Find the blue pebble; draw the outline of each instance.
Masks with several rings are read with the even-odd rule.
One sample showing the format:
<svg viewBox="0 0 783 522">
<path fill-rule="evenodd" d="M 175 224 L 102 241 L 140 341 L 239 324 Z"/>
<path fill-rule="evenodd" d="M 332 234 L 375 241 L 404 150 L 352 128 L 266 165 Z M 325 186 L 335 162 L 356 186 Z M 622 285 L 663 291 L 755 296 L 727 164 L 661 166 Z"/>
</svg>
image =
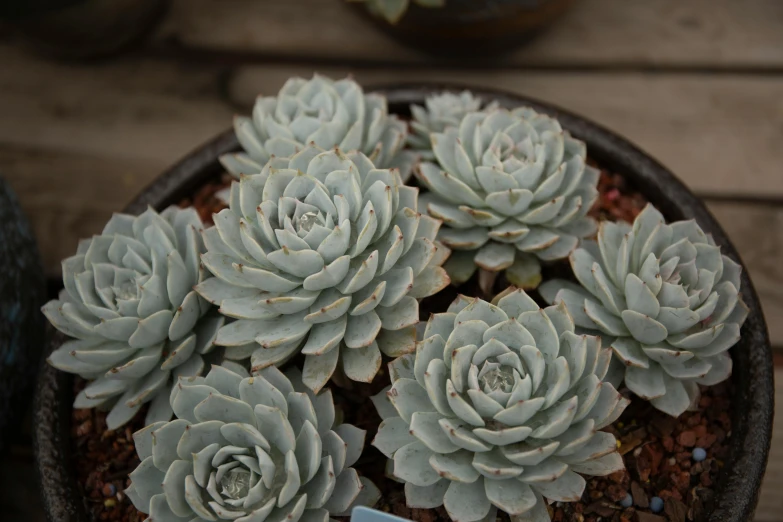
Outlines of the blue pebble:
<svg viewBox="0 0 783 522">
<path fill-rule="evenodd" d="M 659 497 L 656 496 L 651 498 L 650 504 L 650 508 L 653 513 L 658 513 L 662 511 L 664 507 L 664 501 Z"/>
<path fill-rule="evenodd" d="M 628 508 L 632 506 L 633 504 L 633 500 L 631 495 L 627 494 L 620 502 L 620 505 L 624 508 Z"/>
<path fill-rule="evenodd" d="M 702 448 L 698 447 L 693 449 L 692 453 L 692 457 L 694 461 L 699 462 L 703 461 L 706 459 L 707 455 L 706 450 Z"/>
</svg>

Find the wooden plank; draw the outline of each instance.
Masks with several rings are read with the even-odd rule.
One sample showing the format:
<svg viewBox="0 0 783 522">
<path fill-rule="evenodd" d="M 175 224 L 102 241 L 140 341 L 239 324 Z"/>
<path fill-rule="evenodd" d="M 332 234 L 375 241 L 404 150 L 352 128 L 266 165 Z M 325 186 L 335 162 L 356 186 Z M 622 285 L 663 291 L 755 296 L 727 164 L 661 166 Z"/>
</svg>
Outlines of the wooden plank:
<svg viewBox="0 0 783 522">
<path fill-rule="evenodd" d="M 710 194 L 781 196 L 783 192 L 783 177 L 778 166 L 780 161 L 779 146 L 783 124 L 783 77 L 764 77 L 628 73 L 622 74 L 559 73 L 494 71 L 476 72 L 403 69 L 402 70 L 354 71 L 354 75 L 363 85 L 410 82 L 452 83 L 512 91 L 549 101 L 590 118 L 627 137 L 667 165 L 695 191 Z M 237 68 L 226 89 L 234 105 L 249 107 L 258 92 L 270 94 L 291 75 L 309 75 L 307 67 L 248 66 Z M 347 68 L 320 68 L 320 72 L 336 77 L 350 73 Z"/>
<path fill-rule="evenodd" d="M 778 0 L 688 0 L 580 0 L 570 12 L 539 38 L 504 59 L 506 65 L 543 66 L 673 67 L 742 68 L 767 68 L 783 66 L 783 8 Z M 384 34 L 340 0 L 174 0 L 167 20 L 156 36 L 160 45 L 253 54 L 276 57 L 330 60 L 340 63 L 376 61 L 388 63 L 433 63 L 432 58 L 403 46 Z"/>
<path fill-rule="evenodd" d="M 780 493 L 780 485 L 783 481 L 783 367 L 776 367 L 775 374 L 775 414 L 773 426 L 773 433 L 770 453 L 765 477 L 761 489 L 755 516 L 755 522 L 779 522 L 783 517 L 783 497 Z"/>
<path fill-rule="evenodd" d="M 750 274 L 761 301 L 773 346 L 783 346 L 783 322 L 779 320 L 783 315 L 783 272 L 780 260 L 783 255 L 783 206 L 778 206 L 721 202 L 709 202 L 709 209 L 721 224 L 740 255 Z"/>
<path fill-rule="evenodd" d="M 0 143 L 124 159 L 143 159 L 169 163 L 229 125 L 234 110 L 248 111 L 257 92 L 274 93 L 290 75 L 312 75 L 310 66 L 238 66 L 230 71 L 222 67 L 128 57 L 106 64 L 76 67 L 34 60 L 6 47 L 0 47 L 0 59 L 6 68 L 0 80 Z M 779 175 L 778 145 L 783 124 L 783 78 L 772 76 L 653 75 L 641 74 L 478 72 L 403 70 L 360 71 L 357 80 L 370 84 L 397 81 L 451 82 L 504 89 L 539 97 L 579 112 L 630 138 L 669 166 L 695 191 L 710 194 L 783 196 L 783 176 Z M 321 71 L 336 77 L 348 73 L 347 68 L 326 68 Z"/>
<path fill-rule="evenodd" d="M 231 125 L 234 110 L 220 99 L 221 70 L 215 67 L 127 56 L 114 61 L 82 65 L 56 63 L 37 59 L 7 46 L 0 46 L 0 61 L 3 71 L 0 78 L 0 143 L 33 148 L 58 150 L 71 154 L 85 154 L 121 161 L 145 160 L 170 163 Z"/>
<path fill-rule="evenodd" d="M 60 261 L 74 253 L 78 239 L 98 234 L 112 213 L 120 210 L 145 186 L 168 166 L 166 162 L 107 158 L 94 155 L 73 154 L 30 148 L 21 148 L 0 144 L 0 174 L 17 194 L 26 215 L 30 221 L 37 239 L 47 276 L 57 276 L 60 272 Z"/>
<path fill-rule="evenodd" d="M 248 111 L 257 92 L 274 94 L 290 75 L 312 75 L 310 66 L 237 66 L 230 70 L 223 67 L 128 57 L 109 63 L 79 67 L 34 60 L 6 47 L 0 47 L 0 60 L 5 66 L 0 85 L 0 143 L 121 159 L 170 162 L 230 125 L 234 110 Z M 400 81 L 451 82 L 504 89 L 545 99 L 589 117 L 630 138 L 672 168 L 694 191 L 711 194 L 783 196 L 783 176 L 779 176 L 779 144 L 783 118 L 783 77 L 621 73 L 617 74 L 581 73 L 459 72 L 406 69 L 357 72 L 358 80 L 367 84 Z M 350 72 L 346 68 L 326 68 L 321 71 L 336 77 Z"/>
</svg>

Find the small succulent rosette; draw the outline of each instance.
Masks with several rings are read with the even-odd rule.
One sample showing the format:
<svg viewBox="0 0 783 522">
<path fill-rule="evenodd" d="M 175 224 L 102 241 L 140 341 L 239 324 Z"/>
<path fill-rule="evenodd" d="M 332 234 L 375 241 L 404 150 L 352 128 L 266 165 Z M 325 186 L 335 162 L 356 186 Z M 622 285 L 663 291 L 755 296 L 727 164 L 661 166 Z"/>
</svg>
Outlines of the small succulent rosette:
<svg viewBox="0 0 783 522">
<path fill-rule="evenodd" d="M 231 369 L 215 365 L 206 376 L 181 379 L 171 394 L 171 405 L 177 418 L 169 422 L 157 422 L 135 433 L 134 440 L 141 463 L 130 475 L 131 484 L 126 493 L 136 508 L 157 522 L 233 520 L 237 522 L 328 522 L 330 516 L 348 515 L 351 508 L 357 505 L 373 506 L 381 494 L 372 482 L 358 475 L 352 466 L 362 453 L 366 433 L 352 425 L 337 422 L 332 396 L 328 390 L 316 395 L 302 385 L 301 376 L 295 369 L 284 374 L 272 366 L 251 377 L 237 365 L 230 362 Z"/>
<path fill-rule="evenodd" d="M 442 133 L 449 128 L 458 128 L 463 118 L 469 113 L 477 112 L 482 109 L 482 99 L 474 95 L 471 91 L 465 90 L 460 93 L 444 92 L 426 97 L 424 106 L 411 105 L 412 118 L 410 122 L 411 132 L 408 137 L 408 143 L 423 159 L 434 160 L 435 156 L 432 150 L 432 145 L 430 135 L 434 133 Z M 484 107 L 483 111 L 493 111 L 498 107 L 498 103 L 494 101 Z"/>
<path fill-rule="evenodd" d="M 739 294 L 741 266 L 721 253 L 719 246 L 692 220 L 666 224 L 662 214 L 649 204 L 637 217 L 633 224 L 602 222 L 597 241 L 586 241 L 570 255 L 571 266 L 580 285 L 562 280 L 549 280 L 539 288 L 546 301 L 566 304 L 579 327 L 608 336 L 615 355 L 624 367 L 624 384 L 638 396 L 648 400 L 657 408 L 673 416 L 678 416 L 699 400 L 699 385 L 714 385 L 726 379 L 731 375 L 732 361 L 727 350 L 740 339 L 740 328 L 749 313 Z"/>
<path fill-rule="evenodd" d="M 324 151 L 311 145 L 289 159 L 273 159 L 259 175 L 245 176 L 232 185 L 230 207 L 214 216 L 215 227 L 204 232 L 208 252 L 201 257 L 206 266 L 215 276 L 195 288 L 207 300 L 220 306 L 220 312 L 237 320 L 220 329 L 216 343 L 227 347 L 225 356 L 235 361 L 250 357 L 253 369 L 282 364 L 295 354 L 304 353 L 304 383 L 316 391 L 323 387 L 341 363 L 340 373 L 355 381 L 370 382 L 381 366 L 381 353 L 394 357 L 415 350 L 415 326 L 419 319 L 417 299 L 434 294 L 450 282 L 442 266 L 450 250 L 434 241 L 441 222 L 416 212 L 418 189 L 403 185 L 396 170 L 376 169 L 368 158 L 359 152 L 344 154 L 338 150 Z"/>
<path fill-rule="evenodd" d="M 203 356 L 212 350 L 214 338 L 226 319 L 216 314 L 207 314 L 211 307 L 192 288 L 210 275 L 200 266 L 200 254 L 205 251 L 200 235 L 203 225 L 194 208 L 170 207 L 160 214 L 150 208 L 138 217 L 115 213 L 100 234 L 80 242 L 76 254 L 62 262 L 64 288 L 58 299 L 50 301 L 41 309 L 54 327 L 74 339 L 66 342 L 51 354 L 48 361 L 52 366 L 92 381 L 76 396 L 74 408 L 112 408 L 106 419 L 108 427 L 113 430 L 130 420 L 144 403 L 151 402 L 146 418 L 148 423 L 170 419 L 172 414 L 168 399 L 173 381 L 182 376 L 198 375 L 205 369 Z"/>
<path fill-rule="evenodd" d="M 587 214 L 598 195 L 597 186 L 599 171 L 586 165 L 586 148 L 584 143 L 571 137 L 556 120 L 525 107 L 511 111 L 504 109 L 466 114 L 458 128 L 451 127 L 432 135 L 432 144 L 437 163 L 422 162 L 415 171 L 418 178 L 431 192 L 422 195 L 422 206 L 430 215 L 444 221 L 438 238 L 455 251 L 446 267 L 453 282 L 458 284 L 468 280 L 478 267 L 490 272 L 505 270 L 509 280 L 518 287 L 533 288 L 540 282 L 540 262 L 566 258 L 581 239 L 595 233 L 597 225 Z"/>
<path fill-rule="evenodd" d="M 576 501 L 582 496 L 586 481 L 580 475 L 605 475 L 624 468 L 613 434 L 597 431 L 616 420 L 628 403 L 610 383 L 602 382 L 612 356 L 610 350 L 601 348 L 600 338 L 575 334 L 573 321 L 563 304 L 542 309 L 520 289 L 501 293 L 496 305 L 460 296 L 446 312 L 431 316 L 416 354 L 408 354 L 390 363 L 391 387 L 372 398 L 383 420 L 372 444 L 390 458 L 390 474 L 404 484 L 408 507 L 431 508 L 443 505 L 451 518 L 463 522 L 495 520 L 497 508 L 520 520 L 548 521 L 545 500 Z"/>
<path fill-rule="evenodd" d="M 350 2 L 364 2 L 369 12 L 376 16 L 382 17 L 390 24 L 395 25 L 401 20 L 407 11 L 411 3 L 427 8 L 440 8 L 446 6 L 446 0 L 346 0 Z"/>
<path fill-rule="evenodd" d="M 236 116 L 234 122 L 235 133 L 245 152 L 220 156 L 220 161 L 227 170 L 237 177 L 241 174 L 257 174 L 272 157 L 289 158 L 311 144 L 326 149 L 337 147 L 346 152 L 357 151 L 364 153 L 380 168 L 398 168 L 403 179 L 407 178 L 416 159 L 412 151 L 404 150 L 408 131 L 405 123 L 389 113 L 385 97 L 378 94 L 365 94 L 361 86 L 350 78 L 335 81 L 317 74 L 312 79 L 290 78 L 275 97 L 257 97 L 251 118 Z"/>
</svg>

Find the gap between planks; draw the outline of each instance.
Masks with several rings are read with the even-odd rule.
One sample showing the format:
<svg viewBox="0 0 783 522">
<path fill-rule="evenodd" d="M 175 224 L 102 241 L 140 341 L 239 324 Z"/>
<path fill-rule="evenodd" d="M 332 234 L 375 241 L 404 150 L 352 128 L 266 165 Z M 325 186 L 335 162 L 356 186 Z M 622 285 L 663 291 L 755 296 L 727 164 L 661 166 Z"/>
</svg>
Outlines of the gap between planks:
<svg viewBox="0 0 783 522">
<path fill-rule="evenodd" d="M 570 11 L 536 39 L 501 59 L 504 66 L 687 68 L 761 70 L 783 68 L 783 5 L 777 0 L 756 0 L 745 2 L 727 0 L 578 0 Z M 162 49 L 186 49 L 215 52 L 245 57 L 316 60 L 355 65 L 362 63 L 433 64 L 440 60 L 406 47 L 386 35 L 342 0 L 221 0 L 173 0 L 169 14 L 156 34 L 154 45 Z M 448 62 L 464 66 L 465 59 L 461 56 Z M 481 62 L 500 62 L 484 56 Z"/>
</svg>

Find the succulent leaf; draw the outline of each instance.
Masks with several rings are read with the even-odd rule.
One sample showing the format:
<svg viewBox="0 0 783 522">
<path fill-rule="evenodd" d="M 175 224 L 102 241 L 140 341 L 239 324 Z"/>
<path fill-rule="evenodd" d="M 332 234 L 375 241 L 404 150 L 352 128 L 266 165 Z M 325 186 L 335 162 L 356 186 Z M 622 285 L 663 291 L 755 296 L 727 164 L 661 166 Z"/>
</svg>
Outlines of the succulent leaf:
<svg viewBox="0 0 783 522">
<path fill-rule="evenodd" d="M 172 408 L 183 418 L 153 424 L 134 434 L 141 463 L 130 475 L 132 483 L 126 492 L 138 510 L 163 520 L 237 520 L 258 521 L 323 519 L 342 515 L 356 505 L 373 506 L 381 494 L 373 484 L 350 467 L 361 455 L 365 432 L 349 424 L 334 424 L 334 406 L 329 391 L 316 395 L 304 386 L 301 373 L 293 368 L 285 375 L 272 366 L 251 376 L 243 376 L 224 367 L 213 366 L 200 385 L 186 378 L 179 382 L 179 391 L 172 396 Z M 185 401 L 190 389 L 197 392 Z"/>
<path fill-rule="evenodd" d="M 666 224 L 661 213 L 649 204 L 632 224 L 602 222 L 596 241 L 587 240 L 570 255 L 571 266 L 581 286 L 561 280 L 549 280 L 540 287 L 542 298 L 551 303 L 564 303 L 573 313 L 574 322 L 582 329 L 615 338 L 611 345 L 615 357 L 624 367 L 624 380 L 629 389 L 669 415 L 678 416 L 699 399 L 699 384 L 715 384 L 730 377 L 731 360 L 726 351 L 740 339 L 740 329 L 746 317 L 746 308 L 739 295 L 740 266 L 721 252 L 693 220 Z"/>
<path fill-rule="evenodd" d="M 106 421 L 110 429 L 115 429 L 129 421 L 144 403 L 152 403 L 147 415 L 147 423 L 170 420 L 172 413 L 167 399 L 178 376 L 200 376 L 205 364 L 202 356 L 211 351 L 218 330 L 226 320 L 216 314 L 208 314 L 211 305 L 192 289 L 198 282 L 214 286 L 208 273 L 200 267 L 199 255 L 206 251 L 200 234 L 204 226 L 194 208 L 170 207 L 159 214 L 150 208 L 139 216 L 115 214 L 106 225 L 102 233 L 82 242 L 76 254 L 62 262 L 64 289 L 58 298 L 45 304 L 42 311 L 56 328 L 75 339 L 66 342 L 51 354 L 47 361 L 54 367 L 92 381 L 76 398 L 75 407 L 101 407 L 111 409 Z"/>
<path fill-rule="evenodd" d="M 602 349 L 596 336 L 576 336 L 574 322 L 562 304 L 541 310 L 524 291 L 512 289 L 503 293 L 493 304 L 460 296 L 445 313 L 431 316 L 415 354 L 406 354 L 388 365 L 393 386 L 372 399 L 384 419 L 372 444 L 393 460 L 394 478 L 404 481 L 408 506 L 433 508 L 443 504 L 452 519 L 469 522 L 481 520 L 500 509 L 513 516 L 546 517 L 542 496 L 567 502 L 581 497 L 586 481 L 576 473 L 601 475 L 623 467 L 613 434 L 594 431 L 617 418 L 628 403 L 609 382 L 601 382 L 607 363 L 611 357 L 610 349 Z"/>
</svg>

